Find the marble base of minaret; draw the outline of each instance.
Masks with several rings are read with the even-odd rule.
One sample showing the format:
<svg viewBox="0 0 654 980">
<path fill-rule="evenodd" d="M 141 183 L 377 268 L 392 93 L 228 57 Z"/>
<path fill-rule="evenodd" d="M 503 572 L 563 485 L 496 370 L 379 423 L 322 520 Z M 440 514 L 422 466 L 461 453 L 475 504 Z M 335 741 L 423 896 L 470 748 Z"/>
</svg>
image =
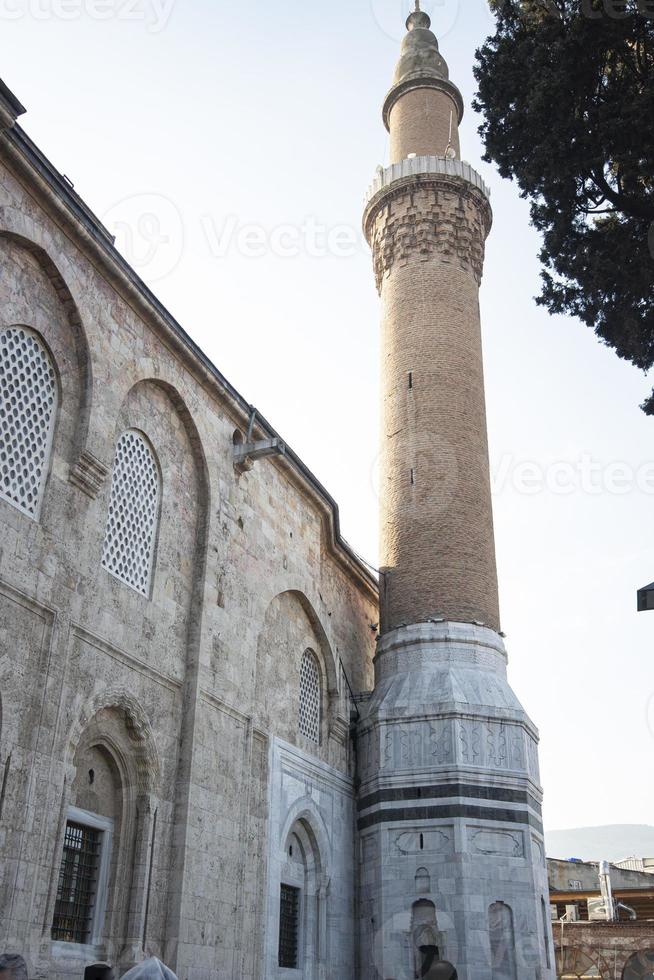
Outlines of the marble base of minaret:
<svg viewBox="0 0 654 980">
<path fill-rule="evenodd" d="M 358 823 L 361 864 L 361 980 L 400 980 L 428 975 L 431 960 L 446 960 L 455 966 L 459 980 L 555 980 L 537 752 L 538 734 L 507 682 L 507 658 L 502 638 L 491 629 L 462 623 L 438 622 L 400 627 L 379 639 L 375 689 L 364 709 L 358 737 L 359 768 Z"/>
</svg>

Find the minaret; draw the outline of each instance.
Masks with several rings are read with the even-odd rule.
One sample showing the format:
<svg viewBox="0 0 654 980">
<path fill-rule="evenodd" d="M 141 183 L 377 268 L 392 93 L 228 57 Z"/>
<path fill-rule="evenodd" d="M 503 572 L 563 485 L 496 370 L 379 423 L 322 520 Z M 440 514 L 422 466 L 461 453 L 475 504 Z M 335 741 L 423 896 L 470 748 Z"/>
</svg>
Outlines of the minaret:
<svg viewBox="0 0 654 980">
<path fill-rule="evenodd" d="M 386 980 L 448 974 L 430 971 L 438 960 L 452 963 L 460 980 L 551 980 L 555 977 L 543 835 L 537 747 L 538 735 L 507 682 L 507 658 L 500 628 L 489 470 L 479 304 L 485 245 L 492 221 L 489 192 L 479 174 L 460 160 L 459 131 L 464 101 L 450 77 L 427 14 L 415 4 L 383 115 L 391 143 L 391 166 L 379 172 L 370 190 L 363 220 L 381 300 L 381 629 L 375 666 L 376 685 L 359 727 L 360 941 L 362 980 Z"/>
</svg>

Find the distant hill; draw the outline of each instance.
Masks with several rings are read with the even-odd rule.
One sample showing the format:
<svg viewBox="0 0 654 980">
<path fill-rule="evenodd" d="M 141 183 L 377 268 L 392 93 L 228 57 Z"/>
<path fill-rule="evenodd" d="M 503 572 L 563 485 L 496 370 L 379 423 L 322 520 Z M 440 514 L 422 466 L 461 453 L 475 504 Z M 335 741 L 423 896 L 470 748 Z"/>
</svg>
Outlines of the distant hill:
<svg viewBox="0 0 654 980">
<path fill-rule="evenodd" d="M 626 824 L 553 831 L 546 832 L 546 848 L 548 857 L 564 859 L 575 857 L 587 861 L 598 860 L 619 861 L 631 856 L 646 857 L 654 857 L 654 826 Z"/>
</svg>

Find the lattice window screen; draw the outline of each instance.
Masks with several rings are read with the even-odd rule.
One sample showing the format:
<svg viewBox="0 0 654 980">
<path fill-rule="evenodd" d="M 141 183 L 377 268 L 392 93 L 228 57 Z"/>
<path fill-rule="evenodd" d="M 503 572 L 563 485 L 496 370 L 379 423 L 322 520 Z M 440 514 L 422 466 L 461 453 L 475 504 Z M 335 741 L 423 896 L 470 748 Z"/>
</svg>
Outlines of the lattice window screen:
<svg viewBox="0 0 654 980">
<path fill-rule="evenodd" d="M 57 401 L 57 387 L 55 371 L 47 350 L 36 335 L 24 328 L 12 327 L 0 331 L 0 494 L 32 517 L 38 512 L 48 466 Z"/>
<path fill-rule="evenodd" d="M 306 736 L 316 743 L 320 742 L 321 688 L 319 667 L 315 655 L 310 651 L 306 651 L 303 657 L 301 668 L 300 681 L 299 728 L 300 733 Z"/>
<path fill-rule="evenodd" d="M 127 430 L 119 439 L 116 450 L 106 531 L 102 559 L 102 565 L 114 576 L 144 595 L 148 595 L 156 534 L 160 492 L 160 482 L 159 471 L 155 455 L 143 436 L 135 430 Z"/>
</svg>

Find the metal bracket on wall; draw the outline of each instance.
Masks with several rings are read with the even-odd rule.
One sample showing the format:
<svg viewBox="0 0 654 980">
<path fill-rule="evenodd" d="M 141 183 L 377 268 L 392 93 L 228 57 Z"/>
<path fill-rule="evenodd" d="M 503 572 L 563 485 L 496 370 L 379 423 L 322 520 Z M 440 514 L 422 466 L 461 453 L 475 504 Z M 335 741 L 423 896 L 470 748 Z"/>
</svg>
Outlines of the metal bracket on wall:
<svg viewBox="0 0 654 980">
<path fill-rule="evenodd" d="M 256 460 L 275 455 L 286 455 L 286 444 L 279 438 L 257 440 L 253 438 L 257 412 L 252 408 L 246 439 L 242 442 L 235 442 L 233 450 L 233 465 L 240 474 L 251 470 Z"/>
</svg>

